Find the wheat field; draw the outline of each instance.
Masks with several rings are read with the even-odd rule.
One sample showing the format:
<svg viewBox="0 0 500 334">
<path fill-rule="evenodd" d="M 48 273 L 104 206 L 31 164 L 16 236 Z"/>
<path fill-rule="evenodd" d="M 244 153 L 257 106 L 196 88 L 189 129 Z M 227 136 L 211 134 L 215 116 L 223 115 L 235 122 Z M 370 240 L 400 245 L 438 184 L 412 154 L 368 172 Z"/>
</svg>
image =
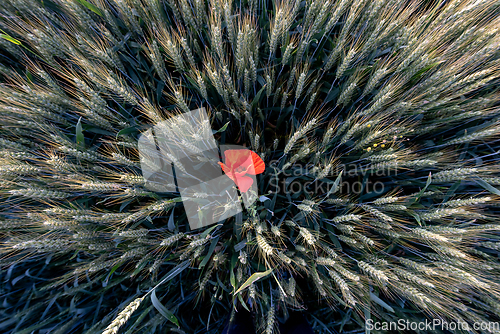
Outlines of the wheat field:
<svg viewBox="0 0 500 334">
<path fill-rule="evenodd" d="M 369 333 L 364 322 L 435 319 L 472 324 L 500 321 L 500 158 L 500 1 L 336 0 L 5 0 L 0 2 L 0 179 L 0 333 L 219 333 L 237 309 L 252 310 L 258 333 L 278 333 L 278 325 L 293 311 L 303 311 L 317 333 Z M 138 141 L 142 133 L 163 121 L 198 108 L 206 108 L 215 141 L 221 145 L 240 145 L 256 153 L 266 167 L 256 176 L 257 202 L 213 226 L 191 230 L 177 184 L 164 184 L 172 189 L 160 192 L 150 189 L 142 172 Z M 474 333 L 500 333 L 499 329 L 470 330 Z M 192 196 L 202 199 L 209 195 L 199 192 Z M 225 213 L 231 205 L 221 205 L 218 209 Z M 186 141 L 184 150 L 195 151 Z"/>
</svg>

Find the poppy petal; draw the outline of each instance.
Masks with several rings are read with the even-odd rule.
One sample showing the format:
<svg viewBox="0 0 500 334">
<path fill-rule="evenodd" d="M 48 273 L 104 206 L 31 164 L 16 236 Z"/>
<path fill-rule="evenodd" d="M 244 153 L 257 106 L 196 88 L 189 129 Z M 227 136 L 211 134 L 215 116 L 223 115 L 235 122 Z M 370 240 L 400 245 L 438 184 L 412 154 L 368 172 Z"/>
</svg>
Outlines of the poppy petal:
<svg viewBox="0 0 500 334">
<path fill-rule="evenodd" d="M 244 193 L 248 191 L 252 185 L 253 183 L 253 178 L 248 176 L 243 176 L 241 177 L 237 177 L 235 182 L 238 187 L 239 191 Z"/>
<path fill-rule="evenodd" d="M 245 174 L 254 175 L 264 172 L 265 168 L 265 164 L 258 154 L 248 149 L 238 149 L 236 150 L 225 150 L 224 155 L 225 159 L 224 163 L 219 162 L 219 164 L 226 175 L 235 182 L 241 192 L 247 192 L 253 184 L 254 178 L 245 175 Z"/>
<path fill-rule="evenodd" d="M 237 175 L 230 170 L 227 166 L 220 162 L 218 162 L 226 176 L 228 176 L 232 181 L 236 183 L 236 179 Z"/>
<path fill-rule="evenodd" d="M 228 170 L 229 172 L 229 167 L 227 167 L 224 163 L 220 162 L 218 162 L 218 163 L 222 169 L 222 170 L 225 174 Z"/>
<path fill-rule="evenodd" d="M 265 164 L 258 154 L 252 151 L 250 151 L 252 160 L 251 164 L 247 169 L 247 173 L 252 175 L 256 175 L 264 172 L 265 168 Z"/>
<path fill-rule="evenodd" d="M 244 149 L 239 149 L 241 150 L 226 150 L 224 153 L 225 158 L 224 162 L 232 169 L 234 169 L 238 167 L 243 164 L 248 157 L 249 155 L 248 150 Z"/>
</svg>

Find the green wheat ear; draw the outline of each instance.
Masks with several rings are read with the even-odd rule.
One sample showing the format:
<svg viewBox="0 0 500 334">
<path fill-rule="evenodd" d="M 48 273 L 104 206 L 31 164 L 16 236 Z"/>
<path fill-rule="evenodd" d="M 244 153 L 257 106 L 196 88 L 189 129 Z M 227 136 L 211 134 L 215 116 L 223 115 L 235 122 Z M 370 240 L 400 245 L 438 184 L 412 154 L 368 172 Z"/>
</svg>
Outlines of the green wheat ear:
<svg viewBox="0 0 500 334">
<path fill-rule="evenodd" d="M 305 310 L 316 332 L 363 331 L 366 319 L 422 321 L 432 318 L 472 323 L 500 321 L 500 225 L 497 220 L 500 194 L 499 135 L 500 34 L 499 29 L 500 5 L 494 0 L 421 3 L 413 0 L 262 1 L 200 0 L 4 0 L 0 5 L 0 258 L 3 303 L 0 330 L 5 333 L 154 333 L 220 333 L 228 314 L 247 308 L 254 314 L 255 327 L 262 333 L 278 333 L 278 322 L 287 319 L 292 311 Z M 239 214 L 213 226 L 191 231 L 176 183 L 164 183 L 165 192 L 151 191 L 147 175 L 142 174 L 138 140 L 143 132 L 177 114 L 205 107 L 218 145 L 243 145 L 260 155 L 267 169 L 257 176 L 258 201 Z M 204 203 L 211 194 L 195 192 L 191 199 Z M 180 172 L 191 168 L 168 156 Z M 227 211 L 229 206 L 219 202 L 218 209 Z M 197 146 L 183 141 L 187 151 Z"/>
</svg>

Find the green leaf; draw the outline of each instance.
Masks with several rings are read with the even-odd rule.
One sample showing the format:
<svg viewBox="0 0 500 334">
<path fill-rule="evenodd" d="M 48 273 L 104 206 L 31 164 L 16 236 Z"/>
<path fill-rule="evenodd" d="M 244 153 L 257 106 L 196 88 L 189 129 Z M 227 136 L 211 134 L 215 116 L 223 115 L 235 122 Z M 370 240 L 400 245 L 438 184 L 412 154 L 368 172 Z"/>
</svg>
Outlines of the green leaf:
<svg viewBox="0 0 500 334">
<path fill-rule="evenodd" d="M 119 261 L 121 262 L 119 262 L 113 266 L 111 270 L 104 281 L 105 283 L 106 284 L 107 284 L 109 279 L 116 270 L 121 266 L 123 262 Z"/>
<path fill-rule="evenodd" d="M 219 239 L 219 237 L 213 239 L 211 245 L 207 254 L 201 263 L 200 262 L 199 269 L 200 269 L 205 266 L 208 262 L 214 251 Z"/>
<path fill-rule="evenodd" d="M 169 230 L 170 231 L 172 232 L 175 228 L 174 214 L 175 208 L 173 208 L 169 218 L 167 226 Z"/>
<path fill-rule="evenodd" d="M 331 194 L 336 192 L 337 191 L 339 187 L 338 187 L 340 183 L 343 172 L 342 170 L 334 182 L 333 186 L 331 187 L 325 197 L 325 199 Z"/>
<path fill-rule="evenodd" d="M 372 292 L 370 292 L 370 299 L 390 312 L 394 313 L 395 312 L 393 308 L 386 303 Z"/>
<path fill-rule="evenodd" d="M 342 247 L 339 240 L 338 239 L 335 235 L 334 233 L 333 226 L 329 224 L 326 224 L 326 228 L 331 232 L 327 234 L 334 245 L 336 249 L 342 250 Z"/>
<path fill-rule="evenodd" d="M 447 202 L 449 198 L 451 198 L 454 194 L 461 184 L 461 180 L 457 181 L 451 186 L 443 199 L 443 202 Z"/>
<path fill-rule="evenodd" d="M 422 195 L 430 184 L 431 184 L 432 178 L 432 174 L 433 173 L 429 172 L 429 175 L 425 186 L 417 195 L 414 200 L 414 202 L 417 202 Z"/>
<path fill-rule="evenodd" d="M 351 316 L 352 309 L 349 309 L 346 313 L 342 319 L 340 323 L 340 327 L 339 332 L 341 333 L 343 328 L 348 321 L 350 320 Z"/>
<path fill-rule="evenodd" d="M 364 312 L 365 320 L 367 321 L 371 319 L 371 306 L 369 302 L 365 308 L 364 307 Z M 371 332 L 369 328 L 367 327 L 365 327 L 365 334 L 370 334 Z"/>
<path fill-rule="evenodd" d="M 122 212 L 124 208 L 128 206 L 133 200 L 129 200 L 124 202 L 120 205 L 119 212 Z"/>
<path fill-rule="evenodd" d="M 81 117 L 80 117 L 77 124 L 76 125 L 76 143 L 78 147 L 82 150 L 86 149 L 85 148 L 85 144 L 83 132 L 81 122 Z"/>
<path fill-rule="evenodd" d="M 78 250 L 77 249 L 71 258 L 69 259 L 72 260 L 75 258 L 76 258 L 80 251 Z"/>
<path fill-rule="evenodd" d="M 85 131 L 89 132 L 98 133 L 96 134 L 101 134 L 109 136 L 113 136 L 115 134 L 112 132 L 108 131 L 101 128 L 94 127 L 90 126 L 92 127 L 85 127 Z"/>
<path fill-rule="evenodd" d="M 262 94 L 266 87 L 266 85 L 263 85 L 263 86 L 256 95 L 252 101 L 251 105 L 252 107 L 252 109 L 258 105 L 259 105 L 262 95 Z"/>
<path fill-rule="evenodd" d="M 153 289 L 148 292 L 145 296 L 146 297 L 149 293 L 154 292 L 155 289 L 166 282 L 172 279 L 179 274 L 188 267 L 189 267 L 190 261 L 191 260 L 187 260 L 182 263 L 179 264 L 168 273 L 164 277 Z"/>
<path fill-rule="evenodd" d="M 262 278 L 267 276 L 273 272 L 273 269 L 270 269 L 264 272 L 259 272 L 252 274 L 234 294 L 237 294 L 249 286 L 253 283 L 257 281 Z"/>
<path fill-rule="evenodd" d="M 143 270 L 148 263 L 148 261 L 144 261 L 138 266 L 136 266 L 136 268 L 132 273 L 131 275 L 132 277 L 135 276 Z"/>
<path fill-rule="evenodd" d="M 339 88 L 337 87 L 333 89 L 332 89 L 327 96 L 324 102 L 325 103 L 327 103 L 335 99 L 339 93 Z"/>
<path fill-rule="evenodd" d="M 217 279 L 217 282 L 220 287 L 225 291 L 228 293 L 231 293 L 232 292 L 230 288 L 229 290 L 229 287 L 226 287 L 224 283 L 220 280 L 219 275 L 216 275 Z"/>
<path fill-rule="evenodd" d="M 421 220 L 419 215 L 413 212 L 409 211 L 408 213 L 415 218 L 415 219 L 419 225 L 420 226 L 422 226 Z"/>
<path fill-rule="evenodd" d="M 178 327 L 180 327 L 177 319 L 172 312 L 167 309 L 158 299 L 156 295 L 155 289 L 154 288 L 151 297 L 152 302 L 154 307 L 167 319 L 173 323 Z"/>
<path fill-rule="evenodd" d="M 213 134 L 223 132 L 225 131 L 230 123 L 231 122 L 227 122 L 223 127 L 218 130 L 217 131 L 213 130 L 212 131 Z"/>
<path fill-rule="evenodd" d="M 137 131 L 137 127 L 135 126 L 131 126 L 133 127 L 129 127 L 121 130 L 117 133 L 117 136 L 122 135 L 123 135 L 135 132 Z"/>
<path fill-rule="evenodd" d="M 26 71 L 26 76 L 28 80 L 28 82 L 32 84 L 33 82 L 33 77 L 29 70 L 27 68 Z"/>
<path fill-rule="evenodd" d="M 234 248 L 235 252 L 239 252 L 241 250 L 246 247 L 247 240 L 245 238 L 244 240 L 235 245 Z"/>
<path fill-rule="evenodd" d="M 239 300 L 241 305 L 249 312 L 251 312 L 246 304 L 243 299 L 241 295 L 238 295 L 238 300 Z"/>
<path fill-rule="evenodd" d="M 200 239 L 206 238 L 208 234 L 212 232 L 215 228 L 223 224 L 218 224 L 216 225 L 215 225 L 206 230 L 200 235 Z"/>
<path fill-rule="evenodd" d="M 8 35 L 4 34 L 0 34 L 0 37 L 17 45 L 21 45 L 21 42 Z"/>
<path fill-rule="evenodd" d="M 99 9 L 94 5 L 90 3 L 85 0 L 76 0 L 79 2 L 84 6 L 86 7 L 93 12 L 102 17 L 103 17 L 103 15 Z"/>
<path fill-rule="evenodd" d="M 499 190 L 488 183 L 482 179 L 481 178 L 477 178 L 479 179 L 475 180 L 480 186 L 492 193 L 500 196 L 500 190 Z"/>
<path fill-rule="evenodd" d="M 230 282 L 233 287 L 233 292 L 236 288 L 236 281 L 234 273 L 234 269 L 236 265 L 237 259 L 237 254 L 235 253 L 234 252 L 231 260 L 230 271 Z"/>
<path fill-rule="evenodd" d="M 261 202 L 264 202 L 268 200 L 272 200 L 271 199 L 263 195 L 262 194 L 259 198 L 260 203 Z"/>
<path fill-rule="evenodd" d="M 163 81 L 159 81 L 157 86 L 156 93 L 157 100 L 160 101 L 162 96 L 163 90 L 165 86 L 165 83 Z"/>
</svg>

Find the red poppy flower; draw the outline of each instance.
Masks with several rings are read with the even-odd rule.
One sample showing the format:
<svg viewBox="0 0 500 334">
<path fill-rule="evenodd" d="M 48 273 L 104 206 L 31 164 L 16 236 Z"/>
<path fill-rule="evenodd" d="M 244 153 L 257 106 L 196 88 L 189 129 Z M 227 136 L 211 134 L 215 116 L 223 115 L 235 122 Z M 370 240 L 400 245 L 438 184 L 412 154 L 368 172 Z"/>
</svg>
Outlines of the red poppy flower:
<svg viewBox="0 0 500 334">
<path fill-rule="evenodd" d="M 227 150 L 224 152 L 225 158 L 224 160 L 225 164 L 220 162 L 219 163 L 224 173 L 232 180 L 233 180 L 241 192 L 247 192 L 253 184 L 253 178 L 247 175 L 256 175 L 264 172 L 265 168 L 265 165 L 262 159 L 255 152 L 245 149 L 236 149 L 234 150 Z"/>
</svg>

